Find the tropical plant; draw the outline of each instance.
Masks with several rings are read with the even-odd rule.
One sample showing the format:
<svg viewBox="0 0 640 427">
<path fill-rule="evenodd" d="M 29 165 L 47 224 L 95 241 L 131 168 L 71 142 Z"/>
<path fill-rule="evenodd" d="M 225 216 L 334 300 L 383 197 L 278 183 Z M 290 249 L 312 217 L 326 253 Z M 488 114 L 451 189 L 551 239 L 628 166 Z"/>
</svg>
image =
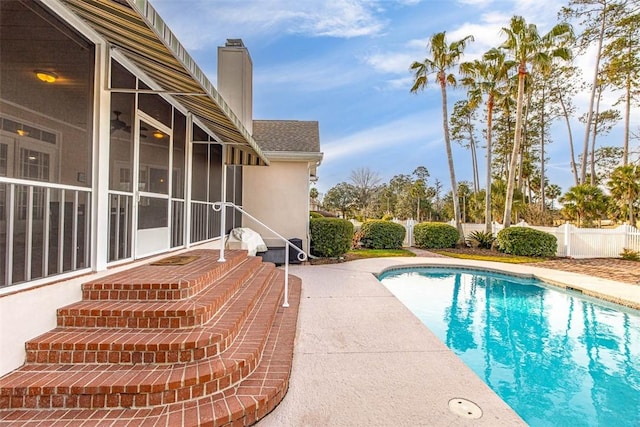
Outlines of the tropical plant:
<svg viewBox="0 0 640 427">
<path fill-rule="evenodd" d="M 636 251 L 634 251 L 628 248 L 624 248 L 622 253 L 620 255 L 622 259 L 632 261 L 640 261 L 640 252 Z"/>
<path fill-rule="evenodd" d="M 560 202 L 564 205 L 563 210 L 564 214 L 571 219 L 574 219 L 579 227 L 586 223 L 588 224 L 599 217 L 606 209 L 606 199 L 603 192 L 599 187 L 588 184 L 582 184 L 571 188 L 560 198 Z"/>
<path fill-rule="evenodd" d="M 473 36 L 467 36 L 451 43 L 447 43 L 444 31 L 433 35 L 430 40 L 428 47 L 430 57 L 425 58 L 422 62 L 416 61 L 411 64 L 410 68 L 414 73 L 414 82 L 410 90 L 413 94 L 427 86 L 429 74 L 436 73 L 435 80 L 440 86 L 442 101 L 442 120 L 447 157 L 450 175 L 451 186 L 453 194 L 457 194 L 457 185 L 450 138 L 448 119 L 447 92 L 447 85 L 456 86 L 456 78 L 454 74 L 449 72 L 451 68 L 455 67 L 458 63 L 468 42 L 473 41 Z M 460 219 L 460 209 L 458 201 L 454 199 L 454 213 L 456 226 L 461 239 L 463 239 L 462 225 Z"/>
<path fill-rule="evenodd" d="M 485 205 L 485 232 L 490 232 L 492 219 L 491 208 L 492 154 L 492 136 L 493 114 L 495 99 L 500 94 L 501 86 L 508 80 L 508 71 L 515 65 L 514 61 L 507 60 L 503 51 L 494 48 L 484 54 L 482 60 L 478 60 L 461 64 L 460 69 L 465 78 L 461 82 L 469 88 L 468 96 L 472 105 L 479 102 L 485 93 L 487 97 L 486 103 L 487 117 L 486 139 L 487 143 L 486 152 L 486 182 Z"/>
<path fill-rule="evenodd" d="M 495 238 L 491 232 L 479 231 L 474 231 L 469 234 L 466 240 L 468 245 L 473 247 L 473 246 L 484 249 L 491 249 L 492 245 L 495 240 Z"/>
<path fill-rule="evenodd" d="M 537 28 L 534 24 L 527 24 L 524 18 L 520 16 L 513 16 L 509 26 L 502 29 L 507 38 L 501 47 L 510 53 L 518 64 L 518 88 L 516 112 L 516 120 L 513 146 L 508 174 L 504 219 L 504 228 L 510 227 L 511 221 L 511 214 L 515 184 L 516 166 L 522 137 L 523 119 L 523 106 L 525 87 L 525 80 L 528 73 L 527 63 L 539 64 L 549 62 L 555 57 L 568 59 L 572 56 L 568 48 L 562 46 L 550 51 L 540 48 L 545 40 L 561 39 L 572 35 L 571 27 L 565 23 L 557 24 L 544 36 L 539 35 Z"/>
<path fill-rule="evenodd" d="M 554 202 L 562 193 L 560 186 L 556 184 L 551 184 L 547 186 L 546 193 L 548 197 L 548 198 L 551 202 L 551 207 L 553 210 L 554 206 Z"/>
<path fill-rule="evenodd" d="M 624 207 L 626 207 L 629 225 L 636 225 L 634 205 L 640 200 L 640 166 L 634 165 L 626 165 L 614 169 L 607 184 L 608 187 L 614 200 L 616 200 Z"/>
<path fill-rule="evenodd" d="M 315 200 L 317 200 L 319 196 L 319 192 L 318 192 L 317 188 L 313 187 L 309 189 L 309 195 L 310 199 Z"/>
</svg>

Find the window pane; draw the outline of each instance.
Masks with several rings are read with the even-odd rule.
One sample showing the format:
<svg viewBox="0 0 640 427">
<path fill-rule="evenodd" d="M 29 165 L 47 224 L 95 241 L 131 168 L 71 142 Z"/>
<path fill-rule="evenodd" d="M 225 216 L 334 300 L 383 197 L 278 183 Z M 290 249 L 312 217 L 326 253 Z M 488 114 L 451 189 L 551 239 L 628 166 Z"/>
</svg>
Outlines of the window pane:
<svg viewBox="0 0 640 427">
<path fill-rule="evenodd" d="M 31 149 L 38 151 L 51 150 L 49 160 L 50 181 L 69 185 L 90 186 L 90 180 L 81 178 L 91 176 L 93 136 L 93 98 L 95 54 L 94 45 L 38 2 L 28 1 L 1 0 L 0 8 L 0 99 L 3 130 L 17 136 L 18 142 L 27 141 Z M 16 166 L 19 162 L 19 150 L 10 150 L 7 161 Z M 24 167 L 23 172 L 28 176 L 46 173 L 35 168 Z M 48 73 L 54 82 L 46 82 L 37 77 L 36 71 Z"/>
</svg>

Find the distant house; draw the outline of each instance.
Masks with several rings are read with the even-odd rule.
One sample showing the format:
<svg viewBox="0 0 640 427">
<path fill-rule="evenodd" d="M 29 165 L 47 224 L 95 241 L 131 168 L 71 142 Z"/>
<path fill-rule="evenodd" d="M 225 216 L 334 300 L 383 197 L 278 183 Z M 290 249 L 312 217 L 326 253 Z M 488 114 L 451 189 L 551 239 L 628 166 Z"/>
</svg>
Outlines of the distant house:
<svg viewBox="0 0 640 427">
<path fill-rule="evenodd" d="M 302 238 L 308 247 L 308 191 L 321 157 L 317 122 L 275 121 L 252 121 L 252 62 L 241 40 L 231 39 L 219 50 L 218 84 L 215 88 L 147 0 L 53 0 L 31 1 L 4 0 L 0 1 L 0 276 L 0 376 L 23 363 L 25 341 L 55 326 L 55 309 L 81 299 L 80 283 L 108 272 L 131 267 L 155 257 L 201 245 L 218 246 L 221 237 L 235 227 L 256 225 L 240 214 L 227 210 L 226 226 L 221 232 L 221 213 L 213 209 L 215 203 L 224 200 L 234 202 L 287 238 Z"/>
</svg>

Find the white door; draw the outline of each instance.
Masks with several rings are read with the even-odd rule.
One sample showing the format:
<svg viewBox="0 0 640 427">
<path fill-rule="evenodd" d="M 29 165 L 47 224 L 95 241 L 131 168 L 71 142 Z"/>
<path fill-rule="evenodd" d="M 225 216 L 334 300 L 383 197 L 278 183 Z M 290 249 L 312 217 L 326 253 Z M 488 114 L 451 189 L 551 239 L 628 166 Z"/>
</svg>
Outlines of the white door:
<svg viewBox="0 0 640 427">
<path fill-rule="evenodd" d="M 169 192 L 171 188 L 171 175 L 167 172 L 171 170 L 171 151 L 172 137 L 171 130 L 147 116 L 143 115 L 137 124 L 138 146 L 137 155 L 137 181 L 135 186 L 137 211 L 136 242 L 135 258 L 139 258 L 168 250 L 170 246 L 170 205 Z"/>
</svg>

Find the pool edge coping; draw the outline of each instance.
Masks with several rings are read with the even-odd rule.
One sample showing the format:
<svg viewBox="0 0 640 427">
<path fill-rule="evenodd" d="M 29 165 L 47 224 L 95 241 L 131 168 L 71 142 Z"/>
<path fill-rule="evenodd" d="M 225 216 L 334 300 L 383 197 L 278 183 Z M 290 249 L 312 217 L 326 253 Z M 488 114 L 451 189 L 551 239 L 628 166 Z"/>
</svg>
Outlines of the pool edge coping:
<svg viewBox="0 0 640 427">
<path fill-rule="evenodd" d="M 489 261 L 484 261 L 468 260 L 469 264 L 460 263 L 459 259 L 452 262 L 428 261 L 421 261 L 417 263 L 390 265 L 377 272 L 371 272 L 378 280 L 380 276 L 390 271 L 424 267 L 427 268 L 436 268 L 440 267 L 455 268 L 466 270 L 487 271 L 526 279 L 530 278 L 538 280 L 545 284 L 566 290 L 576 292 L 584 295 L 628 308 L 640 311 L 640 301 L 635 301 L 622 297 L 594 290 L 582 285 L 575 283 L 567 283 L 559 279 L 548 277 L 546 276 L 555 272 L 560 275 L 573 276 L 577 279 L 587 277 L 600 282 L 604 281 L 624 286 L 634 287 L 635 285 L 606 279 L 596 278 L 581 273 L 569 272 L 527 265 L 522 267 L 529 269 L 534 269 L 545 270 L 542 272 L 518 272 L 509 270 L 520 264 L 513 264 L 493 263 L 489 266 L 485 265 Z M 478 263 L 483 263 L 480 265 L 475 265 Z M 440 260 L 443 258 L 436 258 Z"/>
</svg>

